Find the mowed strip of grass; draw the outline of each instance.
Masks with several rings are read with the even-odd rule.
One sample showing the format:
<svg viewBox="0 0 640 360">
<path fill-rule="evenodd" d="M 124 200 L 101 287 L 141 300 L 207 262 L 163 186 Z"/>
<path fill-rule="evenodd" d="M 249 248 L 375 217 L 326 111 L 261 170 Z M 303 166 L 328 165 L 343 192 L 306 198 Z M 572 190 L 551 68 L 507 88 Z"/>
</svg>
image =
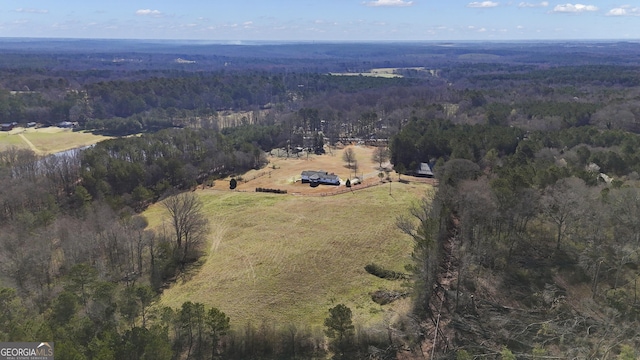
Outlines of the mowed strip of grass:
<svg viewBox="0 0 640 360">
<path fill-rule="evenodd" d="M 321 326 L 329 308 L 343 302 L 353 310 L 355 321 L 366 327 L 392 317 L 394 305 L 379 306 L 371 300 L 370 293 L 379 289 L 402 289 L 402 282 L 380 279 L 366 272 L 363 266 L 373 262 L 391 270 L 404 271 L 404 266 L 409 263 L 413 244 L 410 238 L 402 234 L 395 226 L 396 216 L 408 212 L 409 206 L 426 192 L 429 186 L 424 184 L 404 184 L 393 182 L 389 193 L 389 186 L 385 185 L 330 197 L 315 197 L 215 191 L 198 191 L 212 225 L 205 264 L 191 277 L 179 280 L 163 293 L 160 304 L 177 308 L 187 300 L 217 307 L 229 315 L 236 327 L 248 323 L 259 324 L 263 322 L 284 326 L 288 324 Z M 166 217 L 161 205 L 157 204 L 143 214 L 150 219 L 151 226 L 159 226 Z"/>
</svg>

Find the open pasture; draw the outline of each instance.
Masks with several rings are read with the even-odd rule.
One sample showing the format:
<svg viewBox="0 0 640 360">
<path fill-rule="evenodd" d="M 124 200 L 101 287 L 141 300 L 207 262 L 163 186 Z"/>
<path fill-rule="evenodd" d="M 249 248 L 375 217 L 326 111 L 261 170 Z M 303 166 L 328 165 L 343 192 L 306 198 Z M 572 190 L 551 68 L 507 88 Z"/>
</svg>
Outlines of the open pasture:
<svg viewBox="0 0 640 360">
<path fill-rule="evenodd" d="M 392 78 L 402 78 L 402 75 L 396 73 L 397 70 L 400 70 L 397 68 L 377 68 L 369 70 L 368 72 L 351 72 L 329 73 L 334 76 L 366 76 L 371 77 Z"/>
<path fill-rule="evenodd" d="M 4 150 L 14 146 L 18 148 L 32 149 L 36 154 L 43 155 L 50 154 L 94 144 L 100 141 L 110 138 L 109 136 L 96 135 L 92 133 L 83 131 L 75 131 L 68 129 L 56 127 L 36 128 L 23 128 L 19 127 L 7 132 L 0 132 L 0 150 Z"/>
<path fill-rule="evenodd" d="M 248 322 L 259 324 L 263 322 L 279 325 L 306 325 L 321 326 L 329 308 L 343 302 L 354 311 L 354 321 L 365 326 L 389 320 L 399 308 L 407 309 L 407 299 L 384 307 L 371 301 L 370 293 L 379 289 L 403 290 L 401 282 L 384 280 L 369 274 L 364 270 L 366 264 L 375 263 L 392 270 L 404 272 L 404 265 L 409 264 L 413 242 L 395 227 L 396 216 L 406 213 L 410 204 L 420 198 L 429 188 L 429 184 L 392 182 L 391 186 L 378 186 L 339 195 L 322 197 L 312 196 L 278 195 L 250 192 L 232 192 L 212 189 L 197 192 L 209 217 L 211 227 L 203 265 L 189 276 L 184 276 L 163 293 L 161 304 L 178 308 L 185 301 L 201 302 L 219 308 L 230 316 L 235 326 L 242 326 Z M 161 204 L 156 204 L 145 212 L 152 226 L 158 227 L 166 217 Z"/>
<path fill-rule="evenodd" d="M 401 70 L 412 70 L 420 72 L 429 72 L 432 76 L 436 74 L 437 70 L 430 70 L 423 67 L 408 67 L 406 68 L 376 68 L 372 69 L 367 72 L 350 72 L 334 73 L 330 73 L 331 75 L 338 76 L 366 76 L 370 77 L 393 78 L 400 78 L 405 77 L 399 73 L 397 73 Z"/>
</svg>

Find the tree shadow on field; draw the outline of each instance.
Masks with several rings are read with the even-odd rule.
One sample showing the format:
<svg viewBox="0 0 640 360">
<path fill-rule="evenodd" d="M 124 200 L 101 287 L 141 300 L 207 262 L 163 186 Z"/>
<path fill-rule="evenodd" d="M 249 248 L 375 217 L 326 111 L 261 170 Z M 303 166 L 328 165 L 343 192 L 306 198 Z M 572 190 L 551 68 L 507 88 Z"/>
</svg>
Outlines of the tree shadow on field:
<svg viewBox="0 0 640 360">
<path fill-rule="evenodd" d="M 206 261 L 206 256 L 200 256 L 198 260 L 194 262 L 185 265 L 184 269 L 176 275 L 176 280 L 178 280 L 183 284 L 190 282 L 200 271 L 202 267 Z"/>
</svg>

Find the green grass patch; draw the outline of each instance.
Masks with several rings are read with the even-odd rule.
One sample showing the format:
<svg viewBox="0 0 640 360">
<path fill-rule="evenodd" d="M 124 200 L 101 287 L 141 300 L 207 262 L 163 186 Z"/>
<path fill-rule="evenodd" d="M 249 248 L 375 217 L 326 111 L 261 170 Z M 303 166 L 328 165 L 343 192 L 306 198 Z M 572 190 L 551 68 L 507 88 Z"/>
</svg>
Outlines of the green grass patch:
<svg viewBox="0 0 640 360">
<path fill-rule="evenodd" d="M 76 132 L 65 130 L 67 131 L 53 132 L 24 132 L 23 135 L 40 151 L 44 153 L 53 153 L 85 146 L 90 145 L 109 138 L 108 136 L 96 135 L 89 132 L 80 131 Z"/>
<path fill-rule="evenodd" d="M 0 132 L 0 151 L 4 151 L 10 148 L 14 147 L 22 149 L 29 149 L 28 145 L 16 134 L 11 134 L 7 132 Z"/>
<path fill-rule="evenodd" d="M 402 289 L 402 282 L 390 282 L 366 273 L 364 266 L 373 262 L 391 270 L 402 271 L 410 259 L 413 242 L 395 227 L 396 216 L 408 211 L 409 205 L 427 191 L 429 185 L 392 183 L 392 196 L 387 185 L 335 196 L 319 197 L 232 192 L 215 190 L 198 192 L 210 217 L 211 231 L 206 258 L 203 265 L 196 274 L 177 282 L 163 293 L 161 304 L 178 308 L 185 301 L 199 302 L 219 308 L 229 316 L 235 326 L 266 321 L 281 325 L 298 324 L 321 326 L 329 308 L 343 302 L 353 310 L 355 320 L 362 325 L 378 323 L 388 316 L 392 305 L 380 306 L 371 301 L 371 293 L 382 288 Z M 161 205 L 156 204 L 144 213 L 152 226 L 159 227 L 166 217 Z"/>
</svg>

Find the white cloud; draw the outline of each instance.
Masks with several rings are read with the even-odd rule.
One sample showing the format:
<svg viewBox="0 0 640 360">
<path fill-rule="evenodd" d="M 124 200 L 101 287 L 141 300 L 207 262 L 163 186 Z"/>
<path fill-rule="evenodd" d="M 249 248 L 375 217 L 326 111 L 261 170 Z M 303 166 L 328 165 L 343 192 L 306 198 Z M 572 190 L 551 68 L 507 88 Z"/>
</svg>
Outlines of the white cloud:
<svg viewBox="0 0 640 360">
<path fill-rule="evenodd" d="M 598 11 L 598 7 L 597 7 L 593 5 L 573 4 L 567 3 L 569 4 L 562 5 L 558 5 L 554 7 L 553 12 L 562 13 L 574 13 L 589 12 L 593 12 Z"/>
<path fill-rule="evenodd" d="M 43 14 L 45 14 L 49 13 L 49 10 L 43 9 L 25 8 L 18 8 L 14 11 L 21 13 Z"/>
<path fill-rule="evenodd" d="M 491 1 L 485 1 L 481 2 L 472 2 L 467 5 L 467 7 L 472 8 L 490 8 L 495 7 L 499 5 L 499 3 Z"/>
<path fill-rule="evenodd" d="M 549 6 L 549 2 L 547 1 L 543 1 L 539 3 L 533 3 L 521 2 L 518 6 L 518 7 L 523 8 L 532 8 L 543 7 L 547 7 Z"/>
<path fill-rule="evenodd" d="M 362 3 L 367 6 L 374 7 L 404 7 L 411 6 L 413 5 L 413 1 L 398 0 L 375 0 L 371 1 Z"/>
<path fill-rule="evenodd" d="M 617 8 L 613 8 L 605 15 L 610 16 L 640 16 L 640 7 L 633 7 L 629 5 L 624 5 Z"/>
<path fill-rule="evenodd" d="M 139 16 L 149 16 L 158 17 L 162 16 L 162 12 L 158 11 L 160 10 L 142 9 L 140 9 L 136 11 L 135 14 Z"/>
</svg>

